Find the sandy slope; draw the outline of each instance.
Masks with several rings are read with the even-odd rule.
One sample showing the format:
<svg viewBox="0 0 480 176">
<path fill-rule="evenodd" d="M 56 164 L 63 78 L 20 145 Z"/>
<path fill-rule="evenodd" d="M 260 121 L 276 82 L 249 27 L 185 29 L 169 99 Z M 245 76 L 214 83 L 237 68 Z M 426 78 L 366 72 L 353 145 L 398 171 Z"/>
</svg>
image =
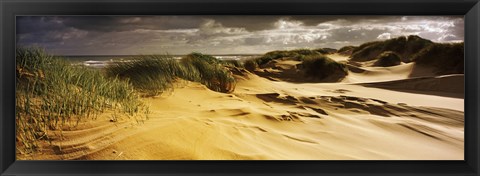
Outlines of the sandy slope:
<svg viewBox="0 0 480 176">
<path fill-rule="evenodd" d="M 211 91 L 201 84 L 183 81 L 173 92 L 166 93 L 160 97 L 144 99 L 151 105 L 150 120 L 137 122 L 133 119 L 124 118 L 117 122 L 109 122 L 110 114 L 105 114 L 97 120 L 87 122 L 74 129 L 63 132 L 65 140 L 54 140 L 53 146 L 46 146 L 42 153 L 34 156 L 22 156 L 18 159 L 64 159 L 129 160 L 228 159 L 321 159 L 335 160 L 340 159 L 394 159 L 462 160 L 464 156 L 463 99 L 456 96 L 442 96 L 440 86 L 449 87 L 441 77 L 422 80 L 366 84 L 350 84 L 354 82 L 378 82 L 379 76 L 359 73 L 349 75 L 344 83 L 309 83 L 302 84 L 273 81 L 250 74 L 239 78 L 234 94 L 224 94 Z M 404 82 L 412 87 L 429 81 L 443 83 L 434 87 L 439 94 L 419 94 L 423 92 L 398 91 L 406 89 Z M 405 64 L 391 69 L 363 68 L 372 72 L 389 72 L 396 75 L 384 80 L 407 78 L 411 65 Z M 445 81 L 458 81 L 464 77 L 454 76 Z M 448 94 L 462 95 L 463 92 L 450 92 Z"/>
<path fill-rule="evenodd" d="M 397 80 L 412 78 L 417 77 L 432 77 L 434 76 L 432 68 L 427 68 L 420 66 L 416 65 L 412 62 L 413 63 L 403 63 L 400 65 L 389 67 L 375 67 L 371 66 L 375 60 L 370 62 L 366 62 L 360 63 L 352 61 L 348 62 L 348 56 L 341 55 L 337 54 L 332 54 L 327 56 L 338 62 L 346 62 L 349 70 L 349 76 L 342 80 L 342 82 L 347 83 L 356 83 L 377 82 Z"/>
</svg>

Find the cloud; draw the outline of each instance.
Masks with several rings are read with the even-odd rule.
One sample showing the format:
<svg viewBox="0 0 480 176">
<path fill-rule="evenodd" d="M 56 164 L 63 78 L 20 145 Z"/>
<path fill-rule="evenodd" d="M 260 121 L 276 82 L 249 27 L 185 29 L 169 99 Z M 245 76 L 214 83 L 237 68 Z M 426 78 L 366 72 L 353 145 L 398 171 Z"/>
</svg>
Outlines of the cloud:
<svg viewBox="0 0 480 176">
<path fill-rule="evenodd" d="M 200 34 L 198 35 L 209 36 L 218 36 L 233 35 L 237 35 L 246 33 L 246 30 L 243 28 L 233 28 L 225 27 L 220 23 L 217 22 L 213 20 L 205 20 L 205 22 L 204 23 L 200 25 L 198 33 Z"/>
<path fill-rule="evenodd" d="M 61 16 L 57 17 L 53 16 L 43 17 L 39 16 L 25 17 L 17 17 L 17 45 L 37 45 L 42 46 L 55 53 L 64 54 L 150 54 L 158 53 L 185 54 L 194 51 L 213 53 L 262 53 L 273 50 L 293 48 L 316 48 L 325 47 L 338 48 L 348 45 L 358 45 L 369 41 L 386 39 L 406 35 L 417 35 L 438 42 L 451 42 L 463 41 L 464 33 L 464 19 L 460 16 Z"/>
<path fill-rule="evenodd" d="M 450 41 L 456 41 L 460 39 L 456 36 L 452 34 L 446 34 L 441 36 L 437 39 L 437 40 L 441 42 Z"/>
<path fill-rule="evenodd" d="M 390 39 L 391 37 L 391 33 L 385 32 L 387 33 L 383 33 L 379 35 L 378 35 L 377 39 L 382 40 Z"/>
<path fill-rule="evenodd" d="M 290 29 L 301 28 L 303 27 L 303 23 L 301 21 L 297 21 L 281 19 L 279 20 L 278 21 L 274 23 L 274 26 L 279 29 Z"/>
</svg>

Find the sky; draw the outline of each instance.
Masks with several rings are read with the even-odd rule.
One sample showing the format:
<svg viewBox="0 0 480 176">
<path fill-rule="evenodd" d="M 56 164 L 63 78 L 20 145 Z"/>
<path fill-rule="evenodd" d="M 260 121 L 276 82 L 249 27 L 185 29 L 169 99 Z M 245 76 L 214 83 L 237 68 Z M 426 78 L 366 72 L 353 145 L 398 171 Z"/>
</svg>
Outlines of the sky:
<svg viewBox="0 0 480 176">
<path fill-rule="evenodd" d="M 460 42 L 464 40 L 464 21 L 463 16 L 18 16 L 16 22 L 16 41 L 18 46 L 26 47 L 33 46 L 45 48 L 49 53 L 60 55 L 126 55 L 149 54 L 169 54 L 180 55 L 195 52 L 201 52 L 207 54 L 262 54 L 269 51 L 303 48 L 338 48 L 350 45 L 359 45 L 366 42 L 377 40 L 383 40 L 400 36 L 415 35 L 437 42 Z"/>
</svg>

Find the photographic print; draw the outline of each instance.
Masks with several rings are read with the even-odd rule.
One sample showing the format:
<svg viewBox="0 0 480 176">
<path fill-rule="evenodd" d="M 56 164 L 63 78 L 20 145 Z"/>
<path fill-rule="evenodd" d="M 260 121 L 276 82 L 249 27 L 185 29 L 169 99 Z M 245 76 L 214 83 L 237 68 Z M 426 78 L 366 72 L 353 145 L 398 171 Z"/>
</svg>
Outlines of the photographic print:
<svg viewBox="0 0 480 176">
<path fill-rule="evenodd" d="M 16 16 L 16 93 L 15 98 L 16 160 L 464 160 L 464 16 L 255 16 L 241 15 L 183 16 Z"/>
</svg>

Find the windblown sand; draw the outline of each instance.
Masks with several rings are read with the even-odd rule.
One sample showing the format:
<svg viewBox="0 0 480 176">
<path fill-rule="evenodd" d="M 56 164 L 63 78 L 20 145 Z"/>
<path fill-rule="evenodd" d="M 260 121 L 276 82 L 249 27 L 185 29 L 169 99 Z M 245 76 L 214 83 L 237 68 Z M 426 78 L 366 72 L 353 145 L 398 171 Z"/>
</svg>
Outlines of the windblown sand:
<svg viewBox="0 0 480 176">
<path fill-rule="evenodd" d="M 153 98 L 145 98 L 146 102 L 151 105 L 149 119 L 145 121 L 123 118 L 116 122 L 109 122 L 111 114 L 106 113 L 97 119 L 85 122 L 74 129 L 63 131 L 64 140 L 54 139 L 51 146 L 32 156 L 25 156 L 17 159 L 49 159 L 133 160 L 289 160 L 464 160 L 464 110 L 463 75 L 451 75 L 435 77 L 425 68 L 422 78 L 411 78 L 413 64 L 404 64 L 397 66 L 384 68 L 380 67 L 356 66 L 341 83 L 293 83 L 269 80 L 250 73 L 239 78 L 235 91 L 229 94 L 215 92 L 198 83 L 180 81 L 174 90 Z M 338 60 L 345 59 L 340 56 L 331 57 Z"/>
</svg>

